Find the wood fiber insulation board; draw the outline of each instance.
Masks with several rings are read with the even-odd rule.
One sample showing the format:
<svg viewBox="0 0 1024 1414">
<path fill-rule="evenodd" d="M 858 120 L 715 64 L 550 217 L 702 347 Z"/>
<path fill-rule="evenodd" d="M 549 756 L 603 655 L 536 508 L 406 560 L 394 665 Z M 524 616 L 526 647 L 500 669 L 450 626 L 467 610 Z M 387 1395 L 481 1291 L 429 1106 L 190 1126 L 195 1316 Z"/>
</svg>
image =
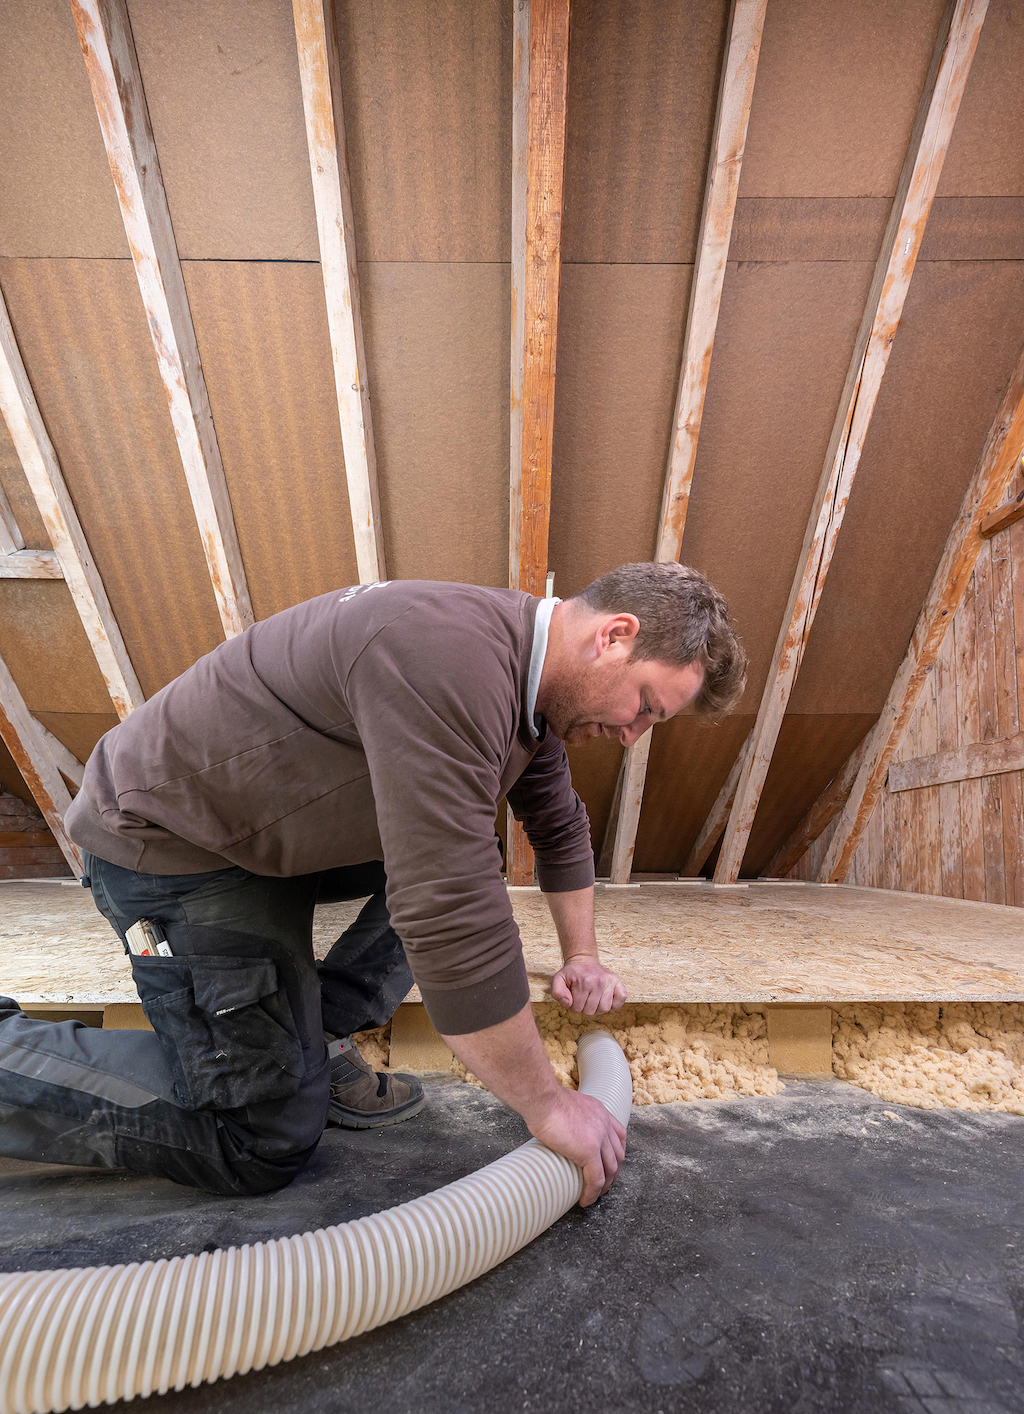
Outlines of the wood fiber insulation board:
<svg viewBox="0 0 1024 1414">
<path fill-rule="evenodd" d="M 792 711 L 878 713 L 885 700 L 1019 350 L 1024 299 L 1024 263 L 959 261 L 920 263 L 911 286 L 835 556 L 791 703 Z"/>
<path fill-rule="evenodd" d="M 512 36 L 510 7 L 490 0 L 432 0 L 429 5 L 400 0 L 338 0 L 337 23 L 357 251 L 360 261 L 508 262 L 510 258 Z"/>
<path fill-rule="evenodd" d="M 52 544 L 48 535 L 6 424 L 0 418 L 0 484 L 10 503 L 27 548 L 42 550 L 52 550 Z"/>
<path fill-rule="evenodd" d="M 573 0 L 570 43 L 567 141 L 562 263 L 692 263 L 695 256 L 729 10 L 728 0 L 704 0 L 699 4 L 680 4 L 673 0 L 651 0 L 640 6 L 629 0 Z"/>
<path fill-rule="evenodd" d="M 182 260 L 319 260 L 304 126 L 294 27 L 290 5 L 277 0 L 159 0 L 128 0 L 129 15 L 179 254 Z"/>
<path fill-rule="evenodd" d="M 318 263 L 186 262 L 183 269 L 255 614 L 258 620 L 309 598 L 358 581 L 321 275 Z"/>
<path fill-rule="evenodd" d="M 713 726 L 693 716 L 683 716 L 654 727 L 644 798 L 634 858 L 634 872 L 677 870 L 682 864 L 718 794 L 753 723 L 752 715 L 736 714 Z"/>
<path fill-rule="evenodd" d="M 595 855 L 599 855 L 612 804 L 623 750 L 618 742 L 604 738 L 596 738 L 579 745 L 567 747 L 573 785 L 586 806 L 591 828 L 591 834 Z"/>
<path fill-rule="evenodd" d="M 555 574 L 555 593 L 564 598 L 580 591 L 597 576 L 625 562 L 650 559 L 653 555 L 673 416 L 692 267 L 688 265 L 564 265 L 562 275 L 548 564 Z"/>
<path fill-rule="evenodd" d="M 81 762 L 85 763 L 99 738 L 106 732 L 117 725 L 118 719 L 114 712 L 54 712 L 39 710 L 35 714 L 42 725 L 61 741 Z"/>
<path fill-rule="evenodd" d="M 773 0 L 767 10 L 739 192 L 740 201 L 748 197 L 892 197 L 899 179 L 945 0 L 917 0 L 911 5 L 893 5 L 887 0 L 844 0 L 843 4 L 822 4 L 820 0 Z"/>
<path fill-rule="evenodd" d="M 990 0 L 971 74 L 938 188 L 938 197 L 1024 197 L 1024 144 L 1020 141 L 1024 127 L 1024 91 L 1018 79 L 1024 66 L 1024 13 L 1016 0 Z"/>
<path fill-rule="evenodd" d="M 221 641 L 221 626 L 133 268 L 128 260 L 0 260 L 0 277 L 24 361 L 88 541 L 143 689 L 148 697 Z M 21 684 L 31 698 L 32 682 Z"/>
<path fill-rule="evenodd" d="M 111 710 L 111 701 L 68 588 L 62 581 L 25 580 L 0 580 L 0 653 L 31 711 L 105 713 Z"/>
<path fill-rule="evenodd" d="M 0 10 L 0 91 L 4 96 L 4 120 L 0 128 L 0 255 L 31 257 L 56 256 L 129 258 L 129 251 L 72 13 L 68 0 L 6 0 Z"/>
<path fill-rule="evenodd" d="M 792 580 L 872 274 L 871 265 L 851 262 L 791 263 L 731 265 L 727 273 L 682 550 L 682 560 L 705 572 L 726 598 L 749 657 L 747 689 L 738 710 L 751 713 L 757 709 Z"/>
<path fill-rule="evenodd" d="M 508 581 L 509 267 L 495 264 L 379 263 L 365 265 L 360 270 L 363 328 L 371 393 L 387 565 L 393 578 L 442 579 L 505 587 Z"/>
</svg>

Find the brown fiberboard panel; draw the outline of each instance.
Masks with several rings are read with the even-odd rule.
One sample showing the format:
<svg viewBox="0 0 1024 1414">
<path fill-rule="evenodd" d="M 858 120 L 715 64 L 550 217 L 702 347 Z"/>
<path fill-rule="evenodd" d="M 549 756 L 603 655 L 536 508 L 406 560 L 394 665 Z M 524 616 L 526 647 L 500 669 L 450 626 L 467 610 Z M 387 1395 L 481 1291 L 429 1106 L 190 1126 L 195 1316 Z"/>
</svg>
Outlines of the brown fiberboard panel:
<svg viewBox="0 0 1024 1414">
<path fill-rule="evenodd" d="M 509 478 L 509 268 L 490 264 L 374 263 L 361 269 L 362 307 L 388 573 L 393 578 L 428 578 L 507 586 Z"/>
<path fill-rule="evenodd" d="M 681 558 L 706 573 L 726 597 L 751 661 L 741 712 L 756 712 L 786 605 L 873 268 L 853 262 L 729 265 L 725 285 Z"/>
<path fill-rule="evenodd" d="M 655 727 L 634 859 L 634 870 L 641 872 L 675 871 L 681 867 L 753 723 L 753 717 L 746 714 L 730 717 L 713 726 L 689 715 Z"/>
<path fill-rule="evenodd" d="M 36 714 L 40 722 L 68 748 L 80 761 L 85 762 L 101 736 L 118 724 L 116 713 L 64 712 L 40 712 Z"/>
<path fill-rule="evenodd" d="M 62 581 L 2 579 L 0 583 L 0 652 L 31 711 L 107 713 L 112 705 L 68 588 Z"/>
<path fill-rule="evenodd" d="M 571 25 L 562 258 L 567 262 L 690 263 L 694 262 L 729 7 L 725 0 L 681 4 L 674 0 L 573 0 Z"/>
<path fill-rule="evenodd" d="M 0 417 L 0 484 L 7 497 L 27 548 L 45 550 L 53 549 L 22 467 L 21 463 L 5 422 Z"/>
<path fill-rule="evenodd" d="M 939 197 L 960 196 L 1024 197 L 1024 88 L 1019 79 L 1024 66 L 1024 12 L 1018 0 L 990 0 L 985 21 L 938 188 Z"/>
<path fill-rule="evenodd" d="M 65 0 L 5 0 L 0 9 L 0 84 L 4 114 L 0 132 L 0 256 L 51 256 L 128 257 L 129 252 L 70 4 Z"/>
<path fill-rule="evenodd" d="M 491 0 L 431 0 L 430 5 L 401 0 L 338 0 L 338 38 L 358 256 L 361 261 L 415 261 L 506 262 L 510 259 L 511 85 L 511 8 Z"/>
<path fill-rule="evenodd" d="M 596 738 L 581 745 L 567 748 L 574 787 L 586 806 L 591 825 L 592 840 L 595 856 L 600 854 L 622 756 L 622 749 L 619 743 L 605 738 Z"/>
<path fill-rule="evenodd" d="M 86 260 L 0 260 L 0 278 L 27 370 L 130 655 L 147 697 L 221 641 L 222 634 L 206 565 L 133 268 L 130 261 Z"/>
<path fill-rule="evenodd" d="M 601 574 L 625 562 L 648 559 L 653 555 L 676 391 L 691 273 L 690 266 L 577 265 L 563 266 L 556 393 L 549 556 L 558 596 L 572 596 Z"/>
<path fill-rule="evenodd" d="M 816 715 L 810 716 L 788 714 L 784 719 L 744 858 L 742 877 L 764 874 L 772 858 L 874 723 L 876 717 L 869 714 Z"/>
<path fill-rule="evenodd" d="M 888 0 L 845 0 L 841 5 L 814 0 L 772 0 L 767 9 L 739 192 L 740 197 L 891 197 L 895 191 L 937 35 L 944 0 L 917 0 L 911 5 L 894 5 Z"/>
<path fill-rule="evenodd" d="M 180 255 L 184 259 L 238 259 L 319 260 L 319 254 L 291 5 L 279 0 L 130 0 L 129 12 L 159 158 Z"/>
<path fill-rule="evenodd" d="M 215 261 L 185 263 L 183 267 L 255 614 L 258 620 L 304 600 L 358 580 L 320 265 Z"/>
<path fill-rule="evenodd" d="M 1021 346 L 1024 299 L 1024 263 L 931 263 L 920 265 L 913 280 L 831 568 L 790 706 L 797 713 L 839 712 L 878 713 L 906 647 L 952 523 Z"/>
<path fill-rule="evenodd" d="M 922 244 L 919 261 L 969 260 L 975 261 L 1024 260 L 1024 197 L 939 197 L 934 202 Z"/>
</svg>

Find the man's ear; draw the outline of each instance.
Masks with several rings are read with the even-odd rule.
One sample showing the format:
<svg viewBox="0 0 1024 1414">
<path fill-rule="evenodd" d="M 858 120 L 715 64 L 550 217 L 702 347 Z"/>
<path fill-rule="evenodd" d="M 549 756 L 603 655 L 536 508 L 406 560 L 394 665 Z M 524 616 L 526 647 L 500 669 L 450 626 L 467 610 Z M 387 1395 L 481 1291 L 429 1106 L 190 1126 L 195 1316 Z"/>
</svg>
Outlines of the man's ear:
<svg viewBox="0 0 1024 1414">
<path fill-rule="evenodd" d="M 597 646 L 598 656 L 609 651 L 614 651 L 621 655 L 629 655 L 640 628 L 640 623 L 636 616 L 628 613 L 620 613 L 603 620 L 598 629 Z"/>
</svg>

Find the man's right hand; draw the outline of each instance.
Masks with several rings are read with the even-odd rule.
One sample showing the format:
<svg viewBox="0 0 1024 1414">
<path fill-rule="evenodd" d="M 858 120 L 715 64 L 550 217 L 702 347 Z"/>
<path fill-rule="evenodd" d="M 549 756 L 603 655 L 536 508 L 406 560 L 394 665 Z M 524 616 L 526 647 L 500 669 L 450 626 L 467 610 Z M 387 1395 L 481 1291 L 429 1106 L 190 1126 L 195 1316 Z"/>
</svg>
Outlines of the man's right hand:
<svg viewBox="0 0 1024 1414">
<path fill-rule="evenodd" d="M 553 1098 L 546 1112 L 537 1120 L 531 1114 L 528 1124 L 531 1133 L 544 1145 L 568 1158 L 583 1170 L 584 1186 L 579 1205 L 586 1208 L 608 1191 L 615 1180 L 625 1152 L 626 1130 L 601 1102 L 593 1097 L 559 1087 L 561 1093 Z"/>
<path fill-rule="evenodd" d="M 490 1091 L 521 1114 L 533 1136 L 583 1169 L 584 1187 L 580 1202 L 585 1207 L 595 1202 L 613 1183 L 625 1153 L 625 1129 L 597 1099 L 563 1087 L 556 1078 L 540 1038 L 529 1002 L 518 1013 L 502 1023 L 474 1032 L 442 1036 L 453 1052 Z"/>
</svg>

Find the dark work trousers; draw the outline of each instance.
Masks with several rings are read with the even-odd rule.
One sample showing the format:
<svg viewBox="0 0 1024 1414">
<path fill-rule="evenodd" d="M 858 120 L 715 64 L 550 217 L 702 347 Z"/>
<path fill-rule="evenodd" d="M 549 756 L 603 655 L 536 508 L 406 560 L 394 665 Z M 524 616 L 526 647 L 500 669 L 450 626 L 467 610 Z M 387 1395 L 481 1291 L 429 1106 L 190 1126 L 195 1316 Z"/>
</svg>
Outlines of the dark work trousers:
<svg viewBox="0 0 1024 1414">
<path fill-rule="evenodd" d="M 103 1030 L 68 1021 L 56 1024 L 26 1017 L 12 999 L 0 998 L 0 1154 L 26 1160 L 128 1169 L 227 1194 L 267 1192 L 289 1183 L 312 1155 L 326 1122 L 330 1074 L 323 1031 L 341 1035 L 386 1023 L 413 983 L 407 960 L 384 903 L 384 865 L 373 863 L 291 878 L 266 878 L 235 867 L 208 873 L 171 876 L 143 875 L 86 855 L 86 867 L 96 905 L 120 935 L 141 917 L 161 923 L 174 956 L 130 957 L 135 983 L 154 1032 Z M 317 967 L 311 940 L 314 905 L 368 896 L 369 902 Z"/>
</svg>

